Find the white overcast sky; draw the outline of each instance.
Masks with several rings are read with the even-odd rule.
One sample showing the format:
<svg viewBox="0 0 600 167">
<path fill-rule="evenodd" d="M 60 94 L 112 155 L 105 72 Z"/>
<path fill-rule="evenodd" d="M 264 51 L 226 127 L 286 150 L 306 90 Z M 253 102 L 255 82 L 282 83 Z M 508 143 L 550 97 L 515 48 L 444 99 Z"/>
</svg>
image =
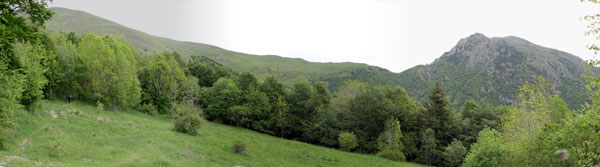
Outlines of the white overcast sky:
<svg viewBox="0 0 600 167">
<path fill-rule="evenodd" d="M 309 61 L 324 62 L 357 62 L 383 67 L 395 72 L 399 72 L 419 64 L 428 64 L 454 46 L 460 38 L 479 32 L 489 37 L 518 36 L 540 45 L 565 51 L 585 59 L 595 58 L 585 47 L 594 42 L 593 38 L 584 36 L 587 23 L 579 20 L 584 14 L 600 13 L 600 5 L 582 3 L 578 0 L 421 0 L 55 0 L 50 6 L 55 6 L 84 11 L 153 35 L 184 41 L 190 41 L 214 45 L 230 50 L 253 54 L 301 58 Z"/>
</svg>

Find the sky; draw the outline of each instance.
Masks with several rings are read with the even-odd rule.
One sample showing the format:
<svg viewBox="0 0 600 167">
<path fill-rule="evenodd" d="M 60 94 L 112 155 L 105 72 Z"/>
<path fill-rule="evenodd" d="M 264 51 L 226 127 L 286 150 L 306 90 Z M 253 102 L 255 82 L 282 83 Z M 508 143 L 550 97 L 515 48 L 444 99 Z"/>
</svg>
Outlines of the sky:
<svg viewBox="0 0 600 167">
<path fill-rule="evenodd" d="M 582 16 L 600 12 L 600 5 L 582 3 L 578 0 L 429 0 L 425 1 L 411 0 L 54 0 L 50 7 L 63 7 L 87 12 L 152 35 L 183 41 L 188 41 L 208 44 L 234 51 L 260 55 L 276 55 L 285 57 L 302 58 L 309 61 L 320 62 L 356 62 L 382 67 L 394 72 L 400 72 L 417 65 L 430 63 L 450 49 L 461 39 L 478 32 L 490 37 L 517 36 L 543 46 L 562 50 L 580 57 L 586 60 L 596 58 L 585 46 L 596 42 L 595 38 L 584 35 L 588 22 L 580 20 Z"/>
</svg>

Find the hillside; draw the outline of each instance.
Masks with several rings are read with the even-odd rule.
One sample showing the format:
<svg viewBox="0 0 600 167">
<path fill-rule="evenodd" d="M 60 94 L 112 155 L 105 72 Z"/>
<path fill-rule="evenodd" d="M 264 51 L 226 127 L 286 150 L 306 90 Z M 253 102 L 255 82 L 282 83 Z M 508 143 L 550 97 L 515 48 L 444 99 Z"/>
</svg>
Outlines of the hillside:
<svg viewBox="0 0 600 167">
<path fill-rule="evenodd" d="M 585 80 L 580 77 L 587 71 L 587 67 L 582 66 L 582 59 L 568 53 L 557 50 L 536 45 L 526 40 L 513 36 L 488 38 L 479 32 L 459 41 L 456 46 L 429 65 L 423 65 L 417 66 L 400 73 L 401 83 L 413 97 L 423 100 L 428 96 L 428 92 L 437 82 L 441 82 L 449 95 L 453 96 L 453 100 L 458 103 L 462 103 L 467 99 L 482 99 L 495 104 L 508 104 L 513 103 L 518 93 L 518 88 L 526 81 L 530 81 L 535 76 L 542 76 L 550 80 L 552 88 L 573 108 L 577 108 L 587 100 L 587 95 L 585 91 Z"/>
<path fill-rule="evenodd" d="M 375 156 L 344 152 L 328 148 L 316 146 L 300 142 L 278 138 L 262 134 L 246 129 L 233 127 L 207 121 L 202 124 L 198 136 L 191 136 L 173 131 L 171 120 L 167 118 L 152 117 L 135 111 L 125 112 L 118 112 L 100 111 L 95 106 L 79 102 L 68 104 L 62 101 L 51 101 L 42 103 L 42 109 L 35 113 L 23 112 L 20 120 L 17 124 L 15 134 L 9 138 L 13 143 L 9 145 L 6 151 L 0 152 L 0 163 L 9 166 L 162 166 L 231 166 L 235 165 L 256 166 L 422 166 L 416 164 L 395 162 Z M 231 151 L 232 143 L 236 140 L 242 140 L 247 146 L 247 152 L 243 154 L 236 154 Z"/>
<path fill-rule="evenodd" d="M 252 72 L 261 80 L 269 76 L 274 76 L 288 85 L 292 85 L 294 82 L 307 79 L 312 80 L 320 80 L 329 83 L 329 87 L 334 89 L 346 79 L 359 79 L 368 82 L 393 85 L 397 83 L 397 77 L 391 77 L 394 73 L 382 68 L 356 63 L 320 63 L 310 62 L 297 58 L 288 58 L 271 55 L 260 56 L 236 52 L 227 50 L 214 46 L 199 43 L 175 41 L 170 39 L 153 36 L 118 24 L 113 22 L 81 11 L 55 7 L 51 8 L 55 13 L 51 21 L 46 23 L 46 28 L 53 32 L 59 31 L 68 32 L 74 32 L 78 34 L 93 33 L 100 35 L 106 35 L 108 34 L 122 36 L 142 53 L 151 53 L 165 51 L 176 51 L 186 57 L 194 55 L 206 56 L 238 72 L 243 72 L 247 71 Z M 380 75 L 370 75 L 375 73 Z M 363 76 L 369 76 L 363 79 Z"/>
<path fill-rule="evenodd" d="M 416 66 L 400 73 L 394 73 L 382 68 L 358 63 L 317 63 L 295 58 L 288 58 L 270 55 L 262 56 L 236 52 L 205 44 L 178 41 L 157 37 L 132 29 L 84 12 L 62 8 L 50 8 L 57 13 L 47 24 L 47 29 L 54 31 L 74 32 L 79 34 L 88 33 L 95 33 L 101 35 L 110 34 L 122 36 L 143 53 L 150 53 L 168 50 L 180 52 L 185 58 L 192 55 L 206 56 L 238 72 L 252 72 L 261 80 L 268 76 L 274 76 L 289 87 L 294 83 L 300 80 L 322 81 L 328 84 L 330 90 L 335 91 L 345 80 L 355 79 L 374 84 L 404 87 L 412 97 L 424 103 L 429 92 L 436 82 L 441 82 L 453 101 L 460 105 L 467 99 L 481 99 L 496 104 L 509 104 L 514 102 L 519 86 L 531 79 L 536 75 L 549 78 L 560 96 L 565 99 L 571 108 L 578 108 L 588 98 L 584 88 L 585 82 L 580 76 L 587 70 L 581 64 L 582 60 L 576 56 L 554 49 L 539 46 L 520 38 L 511 36 L 490 38 L 478 33 L 472 35 L 459 41 L 455 47 L 430 64 Z"/>
</svg>

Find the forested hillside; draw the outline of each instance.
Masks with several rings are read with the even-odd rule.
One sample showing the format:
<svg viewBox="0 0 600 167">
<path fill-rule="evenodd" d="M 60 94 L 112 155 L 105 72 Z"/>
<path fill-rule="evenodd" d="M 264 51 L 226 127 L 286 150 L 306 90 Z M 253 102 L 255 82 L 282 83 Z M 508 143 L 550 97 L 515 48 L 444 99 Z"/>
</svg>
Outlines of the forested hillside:
<svg viewBox="0 0 600 167">
<path fill-rule="evenodd" d="M 579 108 L 586 100 L 587 94 L 583 93 L 584 87 L 584 82 L 581 76 L 588 68 L 582 66 L 582 60 L 565 52 L 536 45 L 518 37 L 503 37 L 489 38 L 477 33 L 459 41 L 455 47 L 430 64 L 426 65 L 419 65 L 400 73 L 394 73 L 382 68 L 359 63 L 317 63 L 295 58 L 288 58 L 270 55 L 263 56 L 240 53 L 205 44 L 178 41 L 157 37 L 132 29 L 84 12 L 62 8 L 50 8 L 56 13 L 47 25 L 48 30 L 53 31 L 73 32 L 77 34 L 94 33 L 100 35 L 114 35 L 121 36 L 142 54 L 148 54 L 165 51 L 177 51 L 185 60 L 194 55 L 207 57 L 239 73 L 244 72 L 251 72 L 261 81 L 270 76 L 278 78 L 286 87 L 290 88 L 297 82 L 306 80 L 324 82 L 331 91 L 335 91 L 347 80 L 351 79 L 377 85 L 385 85 L 393 87 L 400 86 L 407 89 L 410 96 L 416 98 L 421 102 L 425 101 L 427 95 L 437 82 L 444 83 L 446 90 L 451 97 L 451 101 L 461 105 L 468 99 L 484 100 L 493 104 L 510 104 L 515 101 L 519 86 L 528 81 L 533 81 L 535 76 L 543 76 L 550 79 L 553 87 L 561 97 L 565 99 L 571 108 Z"/>
</svg>

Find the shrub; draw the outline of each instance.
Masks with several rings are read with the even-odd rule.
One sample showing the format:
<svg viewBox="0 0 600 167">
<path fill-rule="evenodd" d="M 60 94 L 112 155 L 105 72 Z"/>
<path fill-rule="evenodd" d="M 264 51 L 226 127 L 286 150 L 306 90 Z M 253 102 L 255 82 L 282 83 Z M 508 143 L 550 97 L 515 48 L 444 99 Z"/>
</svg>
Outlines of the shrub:
<svg viewBox="0 0 600 167">
<path fill-rule="evenodd" d="M 238 140 L 236 140 L 233 144 L 232 151 L 235 153 L 245 153 L 246 151 L 246 147 L 244 143 Z"/>
<path fill-rule="evenodd" d="M 155 106 L 151 104 L 147 103 L 143 104 L 142 104 L 138 106 L 137 110 L 143 113 L 149 114 L 150 115 L 154 115 L 158 114 L 158 112 Z"/>
<path fill-rule="evenodd" d="M 396 161 L 405 161 L 406 159 L 404 154 L 402 151 L 395 149 L 386 149 L 377 153 L 376 155 L 384 158 Z"/>
<path fill-rule="evenodd" d="M 97 101 L 97 109 L 100 111 L 104 111 L 104 104 L 99 101 Z"/>
<path fill-rule="evenodd" d="M 356 137 L 352 132 L 343 132 L 339 134 L 338 141 L 340 148 L 345 151 L 350 151 L 356 147 L 358 145 Z"/>
<path fill-rule="evenodd" d="M 197 129 L 199 128 L 202 121 L 202 117 L 201 117 L 198 109 L 191 105 L 182 104 L 178 104 L 174 106 L 176 110 L 174 125 L 176 131 L 184 133 L 191 135 L 196 135 L 197 133 Z"/>
</svg>

